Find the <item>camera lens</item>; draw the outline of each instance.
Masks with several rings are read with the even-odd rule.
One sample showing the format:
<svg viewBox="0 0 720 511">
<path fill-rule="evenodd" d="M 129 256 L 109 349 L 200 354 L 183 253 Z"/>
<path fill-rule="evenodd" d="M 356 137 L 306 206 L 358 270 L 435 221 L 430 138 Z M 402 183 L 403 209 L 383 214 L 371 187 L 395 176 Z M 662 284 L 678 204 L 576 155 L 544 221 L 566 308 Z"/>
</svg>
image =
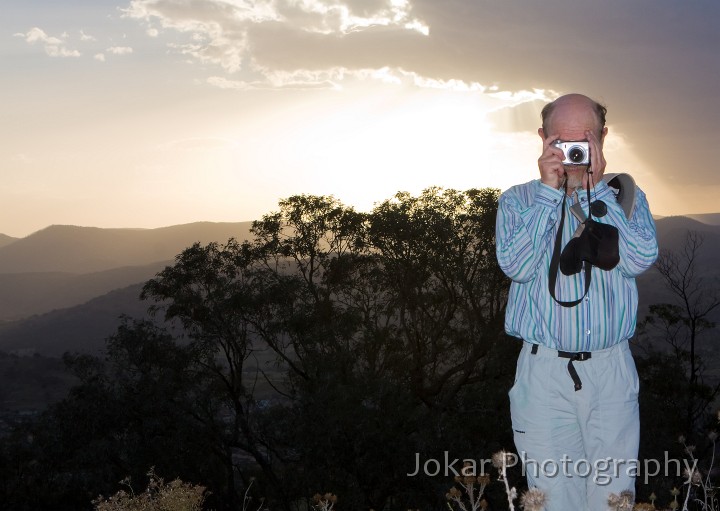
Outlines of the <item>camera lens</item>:
<svg viewBox="0 0 720 511">
<path fill-rule="evenodd" d="M 569 149 L 568 153 L 568 158 L 571 162 L 576 163 L 584 162 L 586 154 L 585 151 L 582 147 L 578 146 L 574 146 Z"/>
</svg>

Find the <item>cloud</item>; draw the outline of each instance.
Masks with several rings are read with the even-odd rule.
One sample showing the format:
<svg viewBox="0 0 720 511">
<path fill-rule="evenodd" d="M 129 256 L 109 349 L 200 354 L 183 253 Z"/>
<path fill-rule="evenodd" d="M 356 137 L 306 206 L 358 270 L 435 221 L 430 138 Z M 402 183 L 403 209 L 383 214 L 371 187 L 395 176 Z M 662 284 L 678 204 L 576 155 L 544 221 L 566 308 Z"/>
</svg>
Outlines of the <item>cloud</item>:
<svg viewBox="0 0 720 511">
<path fill-rule="evenodd" d="M 105 52 L 114 55 L 128 55 L 133 53 L 133 49 L 131 47 L 127 47 L 113 46 L 114 47 L 109 47 L 103 52 L 96 53 L 93 57 L 96 60 L 100 62 L 106 62 L 107 58 Z"/>
<path fill-rule="evenodd" d="M 291 73 L 279 71 L 265 73 L 262 79 L 252 81 L 234 80 L 223 77 L 214 76 L 207 79 L 207 83 L 222 89 L 244 90 L 259 89 L 327 89 L 336 90 L 340 89 L 339 78 L 343 76 L 343 70 L 327 70 L 314 72 L 305 70 L 301 70 Z"/>
<path fill-rule="evenodd" d="M 423 54 L 424 62 L 411 68 L 425 76 L 495 84 L 500 90 L 513 91 L 535 88 L 560 93 L 580 91 L 607 104 L 611 138 L 617 132 L 623 134 L 646 163 L 665 179 L 676 173 L 685 181 L 699 184 L 717 179 L 712 165 L 695 165 L 681 148 L 693 147 L 692 161 L 714 162 L 714 141 L 720 140 L 720 100 L 715 89 L 720 80 L 720 32 L 717 27 L 720 4 L 704 1 L 692 5 L 666 0 L 640 0 L 629 3 L 621 0 L 529 3 L 516 0 L 493 2 L 415 0 L 412 10 L 430 25 L 431 43 Z M 518 118 L 512 122 L 527 130 L 534 106 L 525 105 L 514 113 Z"/>
<path fill-rule="evenodd" d="M 243 71 L 260 74 L 267 70 L 294 73 L 301 69 L 314 71 L 343 66 L 352 68 L 365 66 L 348 65 L 342 60 L 349 58 L 359 48 L 354 44 L 345 45 L 345 51 L 335 52 L 335 58 L 319 58 L 317 62 L 308 61 L 316 46 L 323 46 L 318 56 L 324 56 L 342 40 L 358 41 L 357 34 L 380 29 L 386 33 L 401 34 L 413 33 L 421 36 L 428 33 L 428 26 L 412 14 L 411 3 L 407 0 L 272 0 L 259 0 L 253 3 L 230 3 L 219 0 L 199 2 L 183 2 L 168 0 L 133 0 L 124 12 L 125 17 L 139 20 L 147 25 L 147 29 L 155 32 L 172 30 L 189 36 L 189 42 L 168 44 L 173 50 L 204 63 L 216 65 L 231 74 Z M 273 87 L 272 76 L 268 76 L 267 87 Z M 296 52 L 302 52 L 303 58 L 294 58 Z M 311 86 L 317 82 L 313 78 L 307 85 Z M 293 55 L 283 57 L 288 52 Z"/>
<path fill-rule="evenodd" d="M 607 104 L 611 136 L 617 130 L 659 175 L 671 179 L 673 174 L 695 185 L 717 178 L 712 163 L 720 132 L 720 102 L 715 85 L 720 82 L 720 31 L 716 29 L 720 3 L 704 0 L 691 4 L 668 0 L 609 0 L 605 2 L 556 0 L 538 3 L 522 1 L 428 0 L 257 0 L 250 2 L 219 0 L 132 0 L 123 15 L 144 24 L 146 31 L 161 37 L 173 32 L 187 38 L 171 45 L 170 49 L 195 61 L 216 66 L 219 71 L 206 81 L 211 85 L 230 89 L 343 87 L 352 80 L 374 79 L 386 83 L 438 88 L 481 94 L 518 94 L 524 91 L 549 91 L 537 98 L 511 99 L 509 109 L 489 115 L 498 129 L 506 131 L 533 131 L 537 128 L 535 114 L 539 104 L 554 95 L 578 90 Z M 687 147 L 694 148 L 691 162 L 687 155 Z"/>
<path fill-rule="evenodd" d="M 24 38 L 30 45 L 38 42 L 42 44 L 46 53 L 52 57 L 80 57 L 81 53 L 76 50 L 72 50 L 67 48 L 62 38 L 52 37 L 47 34 L 41 29 L 37 27 L 33 27 L 27 33 L 16 33 L 15 36 Z"/>
<path fill-rule="evenodd" d="M 408 30 L 415 30 L 422 33 L 427 34 L 429 29 L 425 23 L 411 15 L 411 3 L 407 0 L 351 0 L 346 2 L 322 0 L 306 0 L 302 2 L 285 1 L 276 3 L 278 17 L 274 20 L 290 25 L 298 26 L 305 31 L 326 34 L 346 34 L 375 26 L 396 27 Z"/>
<path fill-rule="evenodd" d="M 87 41 L 96 41 L 97 39 L 91 35 L 85 34 L 85 33 L 82 29 L 80 32 L 80 40 L 84 42 Z"/>
<path fill-rule="evenodd" d="M 536 133 L 541 124 L 540 115 L 541 111 L 547 100 L 541 99 L 529 100 L 516 105 L 501 108 L 489 113 L 487 117 L 490 122 L 492 122 L 496 131 L 512 133 L 515 132 L 525 132 Z"/>
<path fill-rule="evenodd" d="M 113 47 L 107 48 L 106 52 L 116 55 L 125 55 L 132 54 L 134 50 L 130 47 L 119 47 L 115 46 Z"/>
</svg>

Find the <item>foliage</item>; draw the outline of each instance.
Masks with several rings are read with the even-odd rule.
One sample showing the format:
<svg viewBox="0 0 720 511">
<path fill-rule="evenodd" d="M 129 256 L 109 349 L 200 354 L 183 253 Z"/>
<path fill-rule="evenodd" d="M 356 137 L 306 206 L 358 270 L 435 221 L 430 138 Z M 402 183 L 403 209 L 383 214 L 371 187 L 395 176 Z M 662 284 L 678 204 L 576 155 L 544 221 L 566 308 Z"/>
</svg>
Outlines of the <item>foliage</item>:
<svg viewBox="0 0 720 511">
<path fill-rule="evenodd" d="M 717 429 L 713 427 L 708 433 L 705 439 L 709 445 L 708 454 L 709 459 L 702 460 L 698 458 L 698 448 L 694 445 L 689 445 L 682 434 L 678 439 L 678 443 L 682 446 L 684 470 L 681 478 L 675 478 L 681 481 L 663 494 L 670 495 L 666 506 L 660 508 L 656 507 L 657 495 L 654 491 L 648 497 L 649 503 L 639 503 L 632 507 L 633 511 L 648 511 L 659 509 L 666 511 L 719 511 L 720 503 L 718 499 L 718 488 L 715 469 L 716 453 Z M 720 420 L 720 410 L 713 416 L 714 427 Z M 610 502 L 612 508 L 617 510 L 630 509 L 626 506 L 614 505 Z M 626 502 L 616 502 L 616 504 L 625 504 Z"/>
<path fill-rule="evenodd" d="M 720 389 L 720 382 L 713 382 L 707 377 L 707 368 L 701 355 L 703 345 L 708 342 L 715 326 L 710 317 L 720 304 L 714 281 L 699 276 L 697 262 L 702 254 L 703 236 L 696 232 L 688 231 L 683 249 L 676 252 L 663 250 L 654 268 L 662 279 L 668 292 L 668 301 L 650 305 L 648 317 L 639 323 L 639 342 L 635 342 L 638 371 L 641 379 L 640 407 L 642 430 L 640 452 L 640 460 L 682 459 L 687 453 L 676 441 L 679 435 L 688 436 L 705 453 L 715 446 L 703 446 L 703 432 L 712 419 L 709 412 Z M 638 494 L 666 495 L 677 486 L 682 486 L 680 474 L 666 474 L 650 478 L 650 484 L 639 488 Z"/>
<path fill-rule="evenodd" d="M 171 336 L 146 322 L 134 323 L 126 322 L 108 341 L 108 361 L 85 355 L 66 356 L 66 361 L 80 381 L 65 400 L 51 407 L 34 422 L 17 429 L 5 445 L 3 500 L 9 508 L 17 510 L 62 509 L 72 510 L 87 509 L 91 498 L 100 493 L 110 493 L 115 489 L 117 481 L 129 474 L 133 479 L 143 476 L 151 462 L 160 474 L 180 474 L 189 479 L 207 481 L 221 489 L 223 477 L 213 456 L 212 438 L 194 417 L 211 395 L 202 385 L 202 380 L 188 370 L 191 354 L 173 341 Z"/>
<path fill-rule="evenodd" d="M 437 504 L 442 482 L 429 476 L 409 477 L 416 455 L 441 459 L 472 449 L 479 454 L 511 441 L 506 392 L 510 386 L 518 343 L 505 337 L 503 325 L 508 282 L 495 261 L 494 232 L 498 190 L 455 191 L 432 188 L 415 197 L 403 192 L 362 214 L 332 198 L 302 195 L 281 200 L 278 209 L 253 223 L 252 240 L 192 245 L 142 288 L 157 323 L 126 321 L 108 341 L 107 359 L 71 355 L 66 359 L 82 383 L 65 399 L 13 440 L 7 481 L 20 486 L 3 490 L 13 503 L 28 502 L 26 509 L 82 509 L 92 495 L 112 493 L 121 477 L 141 478 L 146 466 L 155 466 L 158 474 L 201 482 L 211 491 L 207 501 L 217 509 L 237 509 L 249 500 L 267 496 L 270 507 L 289 509 L 299 496 L 312 494 L 311 488 L 331 487 L 343 496 L 344 509 L 428 507 Z"/>
<path fill-rule="evenodd" d="M 708 410 L 720 390 L 720 382 L 711 385 L 706 383 L 704 377 L 706 371 L 700 352 L 700 341 L 703 334 L 713 329 L 715 325 L 711 320 L 711 315 L 720 305 L 720 297 L 707 280 L 698 275 L 697 261 L 700 255 L 704 237 L 696 231 L 688 231 L 683 249 L 677 252 L 662 250 L 655 266 L 672 298 L 671 302 L 651 304 L 649 316 L 641 324 L 641 330 L 647 334 L 657 334 L 664 341 L 671 354 L 682 365 L 681 370 L 676 376 L 675 381 L 683 387 L 683 402 L 677 404 L 685 410 L 684 431 L 691 436 L 703 426 L 708 417 Z"/>
<path fill-rule="evenodd" d="M 482 473 L 478 475 L 475 471 L 475 467 L 471 464 L 465 464 L 460 473 L 454 477 L 454 484 L 445 495 L 451 510 L 466 511 L 474 511 L 485 510 L 489 507 L 488 496 L 486 490 L 492 482 L 490 475 Z M 509 484 L 508 473 L 508 468 L 517 462 L 509 452 L 502 450 L 492 455 L 492 463 L 498 473 L 497 481 L 502 485 L 507 501 L 507 506 L 510 511 L 515 511 L 515 502 L 518 497 L 517 489 Z M 526 511 L 544 511 L 547 500 L 545 493 L 538 488 L 530 488 L 521 493 L 519 500 L 520 508 Z"/>
<path fill-rule="evenodd" d="M 107 343 L 107 359 L 67 354 L 66 363 L 80 383 L 65 398 L 36 419 L 18 426 L 0 444 L 0 499 L 13 510 L 88 510 L 93 496 L 115 494 L 101 505 L 156 505 L 161 489 L 177 495 L 202 496 L 204 504 L 218 510 L 246 508 L 251 501 L 275 509 L 294 509 L 301 498 L 328 486 L 342 496 L 342 509 L 397 509 L 446 507 L 442 478 L 420 474 L 410 477 L 416 458 L 442 460 L 470 453 L 477 459 L 512 442 L 507 399 L 519 343 L 504 336 L 503 323 L 509 283 L 495 260 L 494 233 L 498 191 L 428 189 L 416 197 L 403 192 L 362 214 L 330 197 L 300 195 L 281 200 L 278 209 L 253 223 L 251 240 L 191 245 L 142 289 L 156 322 L 125 320 Z M 709 325 L 715 302 L 691 268 L 701 244 L 691 237 L 684 258 L 666 258 L 664 279 L 680 300 L 651 307 L 653 320 L 644 323 L 645 335 L 659 332 L 672 353 L 655 350 L 636 358 L 641 379 L 642 457 L 657 458 L 687 425 L 687 409 L 697 427 L 716 389 L 704 384 L 702 359 L 692 348 Z M 476 479 L 471 507 L 512 508 L 517 492 L 504 475 L 502 491 L 487 485 L 478 501 Z M 141 495 L 116 490 L 122 477 L 142 478 L 148 466 L 155 466 L 151 486 Z M 527 508 L 542 507 L 544 496 L 524 491 L 519 502 Z M 676 482 L 667 478 L 653 482 L 651 488 L 665 495 Z M 618 495 L 614 507 L 628 507 L 629 495 Z M 201 481 L 210 491 L 204 492 L 181 481 Z M 301 503 L 332 508 L 334 499 Z"/>
<path fill-rule="evenodd" d="M 352 503 L 380 507 L 420 484 L 405 477 L 415 451 L 442 456 L 439 438 L 466 438 L 475 421 L 456 420 L 469 394 L 499 372 L 489 364 L 495 345 L 506 341 L 502 329 L 507 281 L 494 260 L 494 227 L 498 192 L 489 190 L 458 191 L 429 189 L 416 198 L 402 192 L 367 214 L 358 213 L 330 197 L 296 196 L 280 201 L 280 210 L 253 223 L 254 241 L 191 246 L 144 288 L 143 296 L 155 302 L 154 310 L 170 321 L 179 321 L 206 375 L 217 382 L 218 398 L 228 414 L 227 446 L 252 457 L 279 498 L 300 494 L 305 487 L 330 483 Z M 259 406 L 259 386 L 272 389 L 274 406 Z M 255 362 L 270 350 L 275 359 L 264 365 Z M 503 362 L 506 376 L 514 361 L 510 358 Z"/>
<path fill-rule="evenodd" d="M 698 460 L 695 455 L 695 446 L 687 445 L 684 437 L 680 437 L 679 441 L 682 445 L 687 456 L 691 463 L 686 464 L 687 468 L 684 474 L 685 497 L 682 506 L 682 511 L 696 510 L 707 511 L 718 511 L 720 507 L 716 493 L 717 491 L 717 485 L 710 479 L 714 468 L 716 447 L 717 433 L 714 429 L 708 436 L 711 446 L 711 453 L 709 463 L 704 469 L 698 466 Z"/>
<path fill-rule="evenodd" d="M 337 502 L 337 496 L 331 493 L 326 493 L 322 495 L 318 493 L 313 496 L 312 502 L 312 506 L 314 510 L 321 511 L 331 511 L 334 507 Z"/>
<path fill-rule="evenodd" d="M 153 468 L 148 474 L 149 482 L 145 491 L 139 494 L 133 492 L 129 479 L 124 480 L 123 484 L 127 486 L 129 491 L 121 490 L 107 499 L 100 497 L 93 502 L 96 511 L 202 511 L 205 489 L 204 487 L 182 482 L 179 478 L 167 483 L 156 475 Z"/>
</svg>

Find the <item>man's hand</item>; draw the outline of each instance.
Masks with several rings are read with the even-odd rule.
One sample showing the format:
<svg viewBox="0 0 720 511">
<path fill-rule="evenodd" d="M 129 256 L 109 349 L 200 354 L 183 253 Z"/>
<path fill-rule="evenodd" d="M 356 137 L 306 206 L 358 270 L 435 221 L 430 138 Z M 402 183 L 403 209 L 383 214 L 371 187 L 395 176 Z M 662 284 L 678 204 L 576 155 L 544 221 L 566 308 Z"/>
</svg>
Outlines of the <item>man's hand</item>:
<svg viewBox="0 0 720 511">
<path fill-rule="evenodd" d="M 564 152 L 552 144 L 558 139 L 559 135 L 555 134 L 546 138 L 543 143 L 543 152 L 538 160 L 538 165 L 540 172 L 540 176 L 541 182 L 553 188 L 558 189 L 563 186 L 565 178 L 565 173 L 562 162 L 564 158 Z"/>
<path fill-rule="evenodd" d="M 603 177 L 606 165 L 606 161 L 603 154 L 601 143 L 594 132 L 590 131 L 586 131 L 585 134 L 589 143 L 591 168 L 592 172 L 592 182 L 593 186 L 601 182 Z M 583 188 L 587 187 L 589 176 L 587 171 L 583 177 Z"/>
</svg>

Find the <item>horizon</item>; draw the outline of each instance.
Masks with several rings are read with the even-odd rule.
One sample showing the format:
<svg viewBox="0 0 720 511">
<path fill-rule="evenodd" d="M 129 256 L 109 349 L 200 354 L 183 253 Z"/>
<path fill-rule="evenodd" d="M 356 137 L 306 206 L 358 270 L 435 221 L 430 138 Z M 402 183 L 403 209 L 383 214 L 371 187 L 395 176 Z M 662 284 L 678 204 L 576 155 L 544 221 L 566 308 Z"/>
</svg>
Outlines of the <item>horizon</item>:
<svg viewBox="0 0 720 511">
<path fill-rule="evenodd" d="M 249 4 L 207 0 L 190 5 L 176 0 L 77 0 L 67 3 L 9 1 L 0 20 L 3 110 L 6 121 L 0 127 L 0 164 L 5 171 L 0 196 L 6 214 L 0 216 L 0 232 L 21 238 L 54 224 L 147 229 L 204 221 L 234 223 L 236 218 L 256 219 L 275 208 L 280 198 L 299 194 L 330 195 L 362 212 L 402 189 L 414 195 L 431 186 L 461 190 L 489 187 L 501 189 L 536 178 L 541 107 L 562 93 L 582 92 L 607 105 L 609 131 L 604 150 L 610 172 L 630 172 L 646 193 L 653 215 L 666 216 L 708 214 L 720 192 L 720 181 L 709 164 L 720 136 L 720 99 L 712 86 L 720 80 L 720 35 L 713 21 L 720 12 L 720 5 L 706 0 L 687 6 L 671 0 L 653 0 L 568 3 L 556 0 L 533 6 L 517 0 L 485 4 L 464 0 L 441 4 L 431 0 L 356 0 L 260 1 Z"/>
<path fill-rule="evenodd" d="M 260 218 L 251 220 L 239 220 L 235 221 L 231 220 L 223 221 L 203 220 L 199 220 L 174 224 L 162 225 L 146 227 L 122 226 L 104 226 L 88 225 L 66 224 L 50 224 L 24 235 L 19 236 L 15 236 L 2 232 L 0 234 L 14 239 L 20 240 L 54 227 L 71 227 L 83 229 L 124 230 L 157 230 L 175 227 L 206 223 L 209 224 L 247 224 L 251 223 Z M 695 217 L 712 216 L 720 216 L 720 212 L 711 212 L 707 213 L 696 213 L 684 214 L 662 215 L 653 214 L 654 219 L 658 220 L 666 218 L 686 218 L 704 223 L 700 220 Z M 720 226 L 720 223 L 708 223 L 709 226 Z"/>
</svg>

